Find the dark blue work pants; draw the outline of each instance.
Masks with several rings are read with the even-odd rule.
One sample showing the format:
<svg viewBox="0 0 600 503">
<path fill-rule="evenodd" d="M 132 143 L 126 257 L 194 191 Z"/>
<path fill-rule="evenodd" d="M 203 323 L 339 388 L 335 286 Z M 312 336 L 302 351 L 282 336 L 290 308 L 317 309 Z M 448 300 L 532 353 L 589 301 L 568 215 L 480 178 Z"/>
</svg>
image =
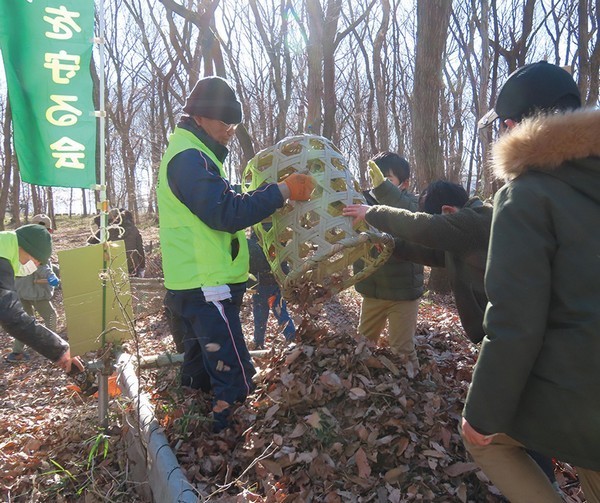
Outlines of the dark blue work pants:
<svg viewBox="0 0 600 503">
<path fill-rule="evenodd" d="M 243 335 L 240 319 L 240 308 L 246 284 L 232 286 L 232 298 L 227 300 L 211 302 L 206 301 L 201 289 L 178 291 L 168 291 L 165 300 L 166 307 L 179 317 L 185 326 L 183 343 L 185 350 L 181 379 L 182 385 L 206 391 L 213 390 L 215 401 L 222 400 L 230 404 L 244 401 L 254 388 L 252 380 L 255 372 Z"/>
</svg>

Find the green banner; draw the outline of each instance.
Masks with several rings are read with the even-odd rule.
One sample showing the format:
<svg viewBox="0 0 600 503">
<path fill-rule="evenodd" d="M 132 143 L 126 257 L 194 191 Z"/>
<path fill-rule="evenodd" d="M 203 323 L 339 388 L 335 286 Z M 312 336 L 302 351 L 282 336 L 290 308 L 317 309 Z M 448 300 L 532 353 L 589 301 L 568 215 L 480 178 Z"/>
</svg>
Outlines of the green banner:
<svg viewBox="0 0 600 503">
<path fill-rule="evenodd" d="M 95 183 L 96 120 L 92 98 L 92 82 L 90 68 L 94 31 L 94 0 L 0 0 L 0 46 L 7 79 L 9 99 L 12 108 L 15 149 L 23 181 L 37 185 L 88 188 Z"/>
</svg>

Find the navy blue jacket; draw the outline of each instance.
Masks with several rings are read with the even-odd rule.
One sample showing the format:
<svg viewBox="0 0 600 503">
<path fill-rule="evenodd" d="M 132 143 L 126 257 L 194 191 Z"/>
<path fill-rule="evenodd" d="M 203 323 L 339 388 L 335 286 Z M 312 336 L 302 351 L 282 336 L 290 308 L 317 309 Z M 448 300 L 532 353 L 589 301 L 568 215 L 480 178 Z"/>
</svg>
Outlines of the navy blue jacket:
<svg viewBox="0 0 600 503">
<path fill-rule="evenodd" d="M 229 181 L 220 176 L 218 168 L 210 158 L 196 149 L 190 149 L 177 154 L 169 163 L 167 169 L 167 177 L 170 189 L 179 200 L 199 218 L 210 227 L 216 230 L 233 233 L 246 228 L 263 220 L 284 204 L 284 199 L 276 183 L 268 184 L 254 191 L 244 194 L 236 193 Z M 191 132 L 199 138 L 215 155 L 222 163 L 228 154 L 228 149 L 214 140 L 189 117 L 184 117 L 177 126 Z"/>
</svg>

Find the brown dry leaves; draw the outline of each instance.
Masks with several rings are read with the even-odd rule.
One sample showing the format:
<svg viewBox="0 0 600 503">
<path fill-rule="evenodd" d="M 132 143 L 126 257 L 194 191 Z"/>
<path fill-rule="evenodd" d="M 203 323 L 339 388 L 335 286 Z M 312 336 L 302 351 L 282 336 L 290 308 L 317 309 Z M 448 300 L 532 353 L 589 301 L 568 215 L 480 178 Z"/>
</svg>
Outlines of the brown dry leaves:
<svg viewBox="0 0 600 503">
<path fill-rule="evenodd" d="M 431 304 L 425 304 L 421 314 L 423 335 L 418 337 L 418 348 L 422 369 L 414 378 L 410 377 L 397 357 L 386 348 L 376 348 L 354 337 L 361 300 L 354 292 L 346 292 L 326 304 L 322 316 L 301 324 L 298 344 L 285 348 L 278 338 L 271 341 L 273 349 L 266 358 L 257 360 L 257 389 L 245 405 L 236 411 L 238 440 L 233 432 L 216 436 L 210 434 L 202 413 L 208 411 L 207 397 L 201 394 L 179 397 L 163 393 L 156 398 L 159 404 L 177 403 L 176 411 L 188 417 L 184 433 L 181 420 L 167 421 L 166 430 L 189 479 L 196 483 L 200 492 L 228 501 L 241 501 L 251 493 L 254 501 L 410 501 L 416 499 L 428 501 L 465 501 L 466 494 L 475 501 L 498 501 L 475 474 L 477 467 L 468 464 L 456 427 L 475 354 L 467 342 L 455 331 L 443 335 L 428 331 L 429 325 L 444 328 L 456 322 L 456 315 L 443 308 L 441 324 L 438 312 L 430 313 Z M 251 318 L 246 307 L 243 312 L 246 333 L 251 334 Z M 169 379 L 164 373 L 159 379 Z M 277 329 L 270 325 L 271 334 Z"/>
<path fill-rule="evenodd" d="M 245 406 L 237 410 L 235 431 L 213 436 L 199 415 L 188 421 L 185 433 L 181 429 L 182 424 L 173 422 L 166 431 L 189 478 L 201 492 L 216 501 L 306 502 L 403 502 L 416 500 L 434 502 L 501 502 L 497 491 L 465 453 L 457 431 L 457 425 L 477 351 L 465 338 L 450 298 L 437 298 L 435 303 L 426 299 L 420 309 L 417 341 L 421 370 L 411 378 L 398 359 L 386 348 L 376 348 L 354 337 L 361 298 L 352 292 L 345 292 L 336 300 L 325 303 L 323 317 L 302 323 L 298 344 L 287 348 L 277 339 L 270 341 L 274 350 L 258 362 L 257 389 Z M 207 396 L 186 396 L 182 410 L 208 410 Z M 251 318 L 246 307 L 243 313 L 246 334 L 251 334 Z M 168 398 L 163 395 L 156 398 L 162 403 Z M 270 326 L 270 334 L 276 333 L 276 327 Z"/>
<path fill-rule="evenodd" d="M 236 429 L 214 436 L 207 421 L 211 399 L 201 393 L 184 393 L 178 386 L 177 369 L 142 372 L 141 383 L 154 398 L 158 417 L 190 482 L 213 502 L 394 502 L 417 501 L 444 502 L 500 502 L 489 482 L 465 454 L 457 432 L 457 424 L 476 355 L 473 346 L 465 339 L 450 297 L 438 297 L 421 301 L 417 347 L 422 369 L 412 378 L 395 356 L 385 348 L 376 348 L 354 338 L 360 307 L 360 296 L 347 290 L 325 304 L 318 317 L 302 322 L 299 344 L 286 348 L 271 317 L 266 342 L 274 350 L 258 361 L 257 390 L 235 413 Z M 0 500 L 51 502 L 140 501 L 128 479 L 120 435 L 111 436 L 108 457 L 96 456 L 92 467 L 86 466 L 98 425 L 96 400 L 67 391 L 65 374 L 37 355 L 28 364 L 17 366 L 0 363 Z M 130 343 L 130 352 L 150 355 L 174 350 L 164 318 L 157 313 L 137 321 L 137 344 Z M 573 502 L 581 501 L 572 468 L 562 464 L 557 478 Z M 247 297 L 241 314 L 249 343 L 253 329 L 250 302 Z M 81 230 L 76 237 L 59 228 L 67 247 L 85 240 Z M 11 338 L 0 334 L 0 351 L 10 351 Z M 110 410 L 119 414 L 118 398 Z M 122 420 L 116 415 L 115 426 Z"/>
<path fill-rule="evenodd" d="M 1 361 L 0 388 L 0 500 L 17 502 L 110 501 L 104 497 L 94 497 L 96 491 L 113 501 L 136 501 L 135 495 L 129 495 L 123 468 L 125 459 L 118 435 L 107 437 L 110 455 L 106 459 L 102 456 L 95 456 L 88 467 L 88 458 L 95 438 L 98 434 L 98 423 L 96 402 L 93 398 L 83 397 L 66 388 L 69 382 L 63 372 L 53 366 L 42 357 L 30 352 L 32 359 L 25 364 L 14 366 Z M 0 335 L 0 349 L 4 355 L 10 350 L 10 340 L 6 335 Z"/>
<path fill-rule="evenodd" d="M 279 448 L 268 464 L 261 462 L 262 470 L 258 483 L 265 495 L 286 493 L 289 498 L 306 501 L 314 497 L 328 501 L 371 501 L 374 493 L 383 501 L 407 501 L 419 495 L 427 501 L 447 501 L 458 497 L 465 471 L 458 474 L 443 471 L 457 462 L 467 462 L 456 428 L 466 385 L 457 382 L 453 372 L 436 361 L 434 349 L 426 336 L 420 338 L 419 354 L 423 369 L 411 380 L 396 357 L 386 349 L 370 347 L 364 340 L 357 341 L 350 336 L 321 330 L 307 331 L 298 346 L 282 354 L 273 353 L 261 370 L 261 386 L 250 406 L 257 418 L 246 434 L 244 456 L 251 461 L 271 438 Z M 472 475 L 469 489 L 473 498 L 476 494 L 485 501 L 486 486 Z"/>
</svg>

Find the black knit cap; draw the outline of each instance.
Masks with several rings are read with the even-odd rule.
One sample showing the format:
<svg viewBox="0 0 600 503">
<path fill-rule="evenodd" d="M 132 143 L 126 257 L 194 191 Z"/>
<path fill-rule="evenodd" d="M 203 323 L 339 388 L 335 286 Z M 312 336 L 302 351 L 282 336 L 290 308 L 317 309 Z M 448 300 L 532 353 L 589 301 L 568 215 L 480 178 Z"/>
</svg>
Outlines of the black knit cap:
<svg viewBox="0 0 600 503">
<path fill-rule="evenodd" d="M 536 63 L 523 66 L 511 74 L 500 90 L 495 107 L 484 115 L 480 120 L 478 124 L 479 129 L 490 126 L 497 117 L 502 120 L 511 119 L 517 122 L 539 111 L 547 111 L 555 109 L 578 108 L 581 104 L 580 92 L 571 74 L 562 68 L 546 61 L 541 61 Z"/>
<path fill-rule="evenodd" d="M 50 257 L 52 252 L 52 239 L 50 234 L 44 226 L 37 224 L 29 224 L 18 228 L 15 232 L 18 240 L 18 246 L 33 257 L 42 263 L 46 263 Z"/>
<path fill-rule="evenodd" d="M 202 79 L 198 81 L 187 98 L 186 103 L 183 109 L 186 113 L 192 116 L 199 116 L 219 120 L 227 124 L 237 124 L 241 122 L 242 118 L 241 104 L 236 98 L 235 92 L 225 80 L 219 77 L 211 76 Z"/>
</svg>

